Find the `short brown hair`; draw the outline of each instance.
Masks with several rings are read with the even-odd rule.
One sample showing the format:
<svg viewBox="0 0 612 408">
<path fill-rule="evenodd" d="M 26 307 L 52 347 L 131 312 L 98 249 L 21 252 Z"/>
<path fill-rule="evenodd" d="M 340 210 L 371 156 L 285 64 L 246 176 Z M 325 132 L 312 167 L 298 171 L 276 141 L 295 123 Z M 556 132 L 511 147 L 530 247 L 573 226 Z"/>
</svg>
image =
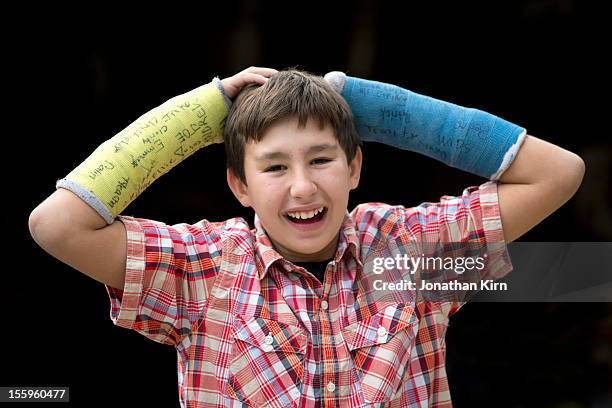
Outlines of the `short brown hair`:
<svg viewBox="0 0 612 408">
<path fill-rule="evenodd" d="M 252 85 L 245 87 L 235 99 L 227 119 L 224 132 L 224 141 L 228 167 L 246 184 L 244 165 L 244 156 L 245 144 L 252 140 L 258 142 L 269 127 L 277 121 L 286 118 L 297 117 L 299 128 L 305 127 L 308 119 L 317 119 L 321 130 L 326 124 L 331 126 L 338 141 L 350 163 L 354 157 L 360 141 L 354 125 L 352 112 L 343 97 L 336 92 L 322 77 L 294 69 L 280 71 L 270 77 L 264 86 Z"/>
</svg>

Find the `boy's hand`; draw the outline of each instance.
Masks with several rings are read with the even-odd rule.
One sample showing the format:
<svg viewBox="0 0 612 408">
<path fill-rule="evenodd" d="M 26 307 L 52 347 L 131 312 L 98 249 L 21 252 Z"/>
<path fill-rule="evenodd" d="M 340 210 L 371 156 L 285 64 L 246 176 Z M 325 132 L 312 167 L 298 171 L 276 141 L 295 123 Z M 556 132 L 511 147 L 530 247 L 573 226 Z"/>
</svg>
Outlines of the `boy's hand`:
<svg viewBox="0 0 612 408">
<path fill-rule="evenodd" d="M 251 84 L 255 84 L 264 85 L 270 76 L 278 72 L 277 70 L 269 68 L 254 67 L 250 67 L 232 76 L 221 80 L 226 96 L 231 100 L 237 95 L 244 86 Z"/>
</svg>

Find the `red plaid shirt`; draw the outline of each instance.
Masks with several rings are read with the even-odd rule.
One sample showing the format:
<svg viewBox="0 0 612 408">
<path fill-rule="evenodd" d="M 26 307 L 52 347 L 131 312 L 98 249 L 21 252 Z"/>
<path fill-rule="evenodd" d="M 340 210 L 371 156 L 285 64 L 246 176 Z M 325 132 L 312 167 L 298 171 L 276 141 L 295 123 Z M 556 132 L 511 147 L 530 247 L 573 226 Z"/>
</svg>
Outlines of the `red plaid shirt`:
<svg viewBox="0 0 612 408">
<path fill-rule="evenodd" d="M 488 182 L 478 187 L 467 188 L 459 197 L 443 196 L 439 203 L 425 203 L 413 208 L 376 203 L 362 204 L 345 217 L 335 258 L 328 264 L 323 285 L 307 271 L 282 258 L 274 249 L 256 217 L 253 231 L 241 217 L 215 223 L 204 220 L 194 225 L 180 224 L 169 226 L 160 222 L 123 216 L 119 217 L 127 228 L 128 248 L 125 285 L 122 291 L 107 286 L 111 302 L 111 318 L 115 324 L 134 330 L 155 341 L 175 346 L 178 357 L 179 399 L 182 407 L 395 407 L 452 406 L 445 366 L 445 336 L 449 317 L 464 303 L 445 301 L 416 302 L 413 290 L 372 291 L 372 275 L 365 273 L 374 258 L 404 254 L 421 254 L 427 242 L 481 243 L 486 249 L 489 261 L 486 274 L 497 279 L 512 270 L 502 231 L 496 183 Z M 404 271 L 385 271 L 405 277 Z"/>
</svg>

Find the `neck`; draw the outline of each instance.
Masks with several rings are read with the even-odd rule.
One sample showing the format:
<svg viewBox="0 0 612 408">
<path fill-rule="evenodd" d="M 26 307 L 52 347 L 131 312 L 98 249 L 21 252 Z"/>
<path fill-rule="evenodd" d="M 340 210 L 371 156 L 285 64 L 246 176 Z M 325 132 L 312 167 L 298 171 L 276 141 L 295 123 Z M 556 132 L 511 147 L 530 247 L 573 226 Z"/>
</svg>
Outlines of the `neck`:
<svg viewBox="0 0 612 408">
<path fill-rule="evenodd" d="M 329 243 L 323 248 L 321 250 L 311 254 L 305 254 L 296 252 L 284 247 L 271 239 L 272 244 L 276 251 L 286 259 L 292 262 L 313 262 L 328 261 L 334 257 L 337 247 L 339 238 L 337 235 L 336 238 Z"/>
</svg>

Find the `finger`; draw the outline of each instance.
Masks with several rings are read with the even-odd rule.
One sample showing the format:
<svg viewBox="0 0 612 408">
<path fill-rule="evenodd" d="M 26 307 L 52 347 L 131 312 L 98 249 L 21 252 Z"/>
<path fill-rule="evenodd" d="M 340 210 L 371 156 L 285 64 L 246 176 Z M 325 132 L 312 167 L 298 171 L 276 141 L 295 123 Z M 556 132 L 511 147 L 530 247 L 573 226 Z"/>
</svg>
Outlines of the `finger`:
<svg viewBox="0 0 612 408">
<path fill-rule="evenodd" d="M 269 77 L 274 74 L 278 72 L 277 70 L 271 68 L 259 67 L 250 67 L 245 70 L 245 72 L 253 73 L 261 75 L 265 77 Z"/>
<path fill-rule="evenodd" d="M 259 74 L 251 73 L 244 73 L 244 74 L 240 76 L 240 87 L 242 87 L 249 84 L 257 84 L 261 85 L 265 84 L 268 80 L 268 78 Z"/>
</svg>

